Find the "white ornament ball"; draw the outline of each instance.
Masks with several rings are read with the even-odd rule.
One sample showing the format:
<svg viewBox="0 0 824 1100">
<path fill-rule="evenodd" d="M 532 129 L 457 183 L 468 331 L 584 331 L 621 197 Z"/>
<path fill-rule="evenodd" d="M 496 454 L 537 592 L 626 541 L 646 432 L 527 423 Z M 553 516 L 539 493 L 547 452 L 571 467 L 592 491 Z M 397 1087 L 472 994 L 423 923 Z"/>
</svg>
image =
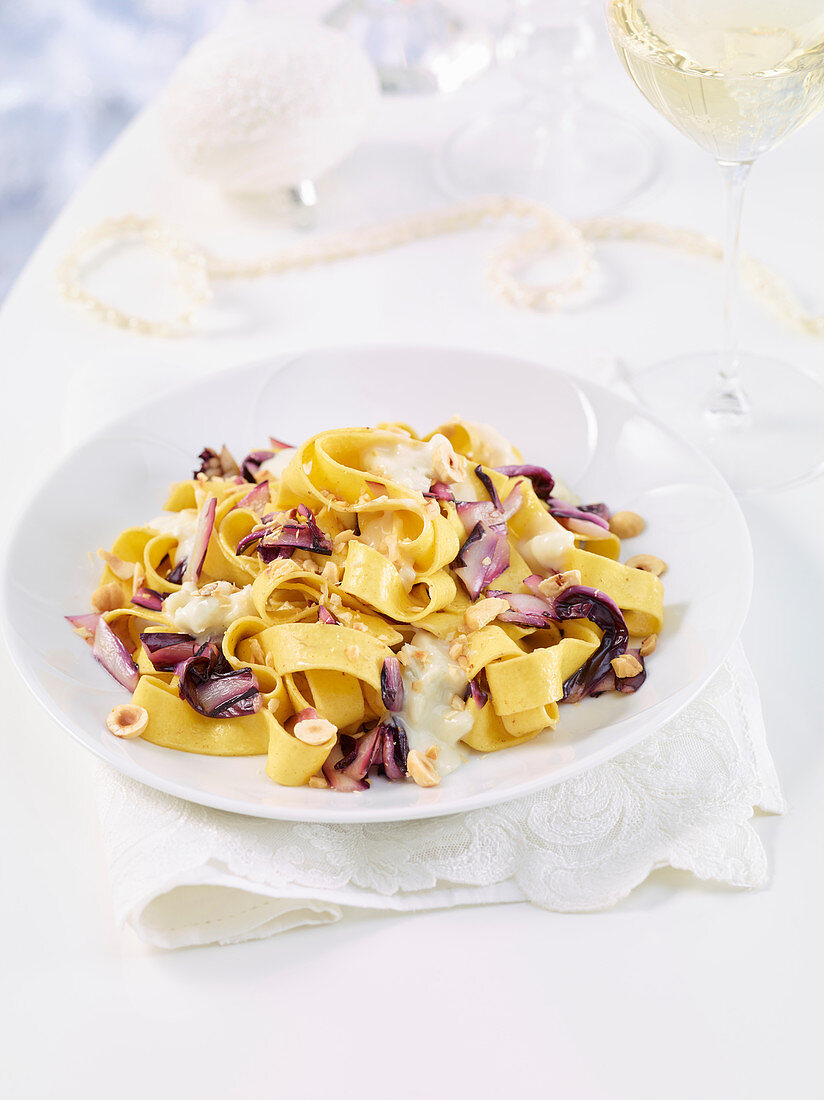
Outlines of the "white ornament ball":
<svg viewBox="0 0 824 1100">
<path fill-rule="evenodd" d="M 202 39 L 181 62 L 161 100 L 162 123 L 170 150 L 180 167 L 237 194 L 261 194 L 316 179 L 347 156 L 356 145 L 379 97 L 377 77 L 368 59 L 347 35 L 326 26 L 269 16 L 252 16 L 217 30 Z"/>
</svg>

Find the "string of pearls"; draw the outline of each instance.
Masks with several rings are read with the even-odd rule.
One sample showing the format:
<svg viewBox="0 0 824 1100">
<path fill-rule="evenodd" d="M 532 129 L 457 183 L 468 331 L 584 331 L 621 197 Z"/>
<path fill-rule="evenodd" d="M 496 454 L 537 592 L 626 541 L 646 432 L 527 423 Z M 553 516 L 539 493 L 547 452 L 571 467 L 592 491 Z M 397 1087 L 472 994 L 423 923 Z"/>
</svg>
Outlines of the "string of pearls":
<svg viewBox="0 0 824 1100">
<path fill-rule="evenodd" d="M 196 312 L 212 295 L 214 281 L 258 277 L 383 252 L 413 242 L 498 224 L 508 219 L 528 223 L 528 227 L 489 254 L 485 275 L 497 297 L 519 307 L 537 310 L 556 310 L 585 288 L 594 270 L 594 245 L 608 241 L 632 241 L 655 244 L 715 260 L 723 258 L 720 242 L 697 232 L 619 216 L 570 222 L 542 203 L 513 197 L 488 197 L 362 229 L 301 242 L 254 261 L 232 261 L 220 258 L 180 237 L 158 219 L 131 214 L 109 218 L 82 234 L 58 266 L 59 293 L 100 321 L 138 333 L 166 337 L 190 332 Z M 130 315 L 92 293 L 83 283 L 83 273 L 104 248 L 130 241 L 139 241 L 175 262 L 181 273 L 180 285 L 187 303 L 183 311 L 165 320 Z M 747 255 L 742 258 L 742 278 L 779 318 L 812 335 L 824 335 L 824 314 L 812 315 L 805 311 L 790 287 L 775 272 Z M 522 277 L 526 267 L 558 249 L 567 249 L 572 263 L 568 274 L 549 284 L 536 284 Z"/>
</svg>

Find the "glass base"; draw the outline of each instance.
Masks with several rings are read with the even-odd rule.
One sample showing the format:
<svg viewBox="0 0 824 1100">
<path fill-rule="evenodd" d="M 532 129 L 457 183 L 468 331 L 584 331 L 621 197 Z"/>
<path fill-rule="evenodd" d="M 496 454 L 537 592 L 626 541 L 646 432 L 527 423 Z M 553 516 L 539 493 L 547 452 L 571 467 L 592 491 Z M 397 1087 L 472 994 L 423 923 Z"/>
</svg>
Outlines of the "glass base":
<svg viewBox="0 0 824 1100">
<path fill-rule="evenodd" d="M 406 94 L 443 92 L 453 91 L 488 68 L 493 60 L 493 38 L 488 28 L 465 18 L 437 0 L 426 0 L 413 4 L 394 3 L 390 0 L 345 0 L 324 19 L 326 23 L 346 32 L 360 44 L 375 65 L 383 92 Z"/>
<path fill-rule="evenodd" d="M 718 382 L 719 357 L 716 352 L 677 357 L 626 377 L 626 383 L 640 401 L 701 449 L 723 474 L 737 494 L 747 495 L 801 484 L 824 470 L 824 385 L 802 369 L 768 358 L 743 353 L 740 358 L 740 392 L 722 388 Z"/>
<path fill-rule="evenodd" d="M 658 148 L 654 138 L 644 127 L 610 109 L 582 102 L 561 113 L 548 101 L 529 101 L 480 117 L 454 134 L 445 145 L 439 168 L 440 184 L 456 198 L 492 194 L 516 195 L 544 201 L 568 217 L 589 217 L 615 210 L 640 193 L 652 180 L 658 168 Z"/>
</svg>

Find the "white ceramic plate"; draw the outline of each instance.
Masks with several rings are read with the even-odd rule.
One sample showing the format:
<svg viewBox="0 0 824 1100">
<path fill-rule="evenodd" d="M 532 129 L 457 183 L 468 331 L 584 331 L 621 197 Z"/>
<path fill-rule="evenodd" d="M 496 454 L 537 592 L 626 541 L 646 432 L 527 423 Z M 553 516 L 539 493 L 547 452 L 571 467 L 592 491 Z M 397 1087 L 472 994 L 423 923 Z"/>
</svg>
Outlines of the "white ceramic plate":
<svg viewBox="0 0 824 1100">
<path fill-rule="evenodd" d="M 751 549 L 746 525 L 735 498 L 715 469 L 701 455 L 642 410 L 611 393 L 549 368 L 505 357 L 455 350 L 415 348 L 370 348 L 306 353 L 222 372 L 146 405 L 103 431 L 67 458 L 33 498 L 13 539 L 6 564 L 4 620 L 13 657 L 26 682 L 54 719 L 86 747 L 121 771 L 150 786 L 199 803 L 253 816 L 328 822 L 388 821 L 436 816 L 486 805 L 550 785 L 616 755 L 676 714 L 718 668 L 741 629 L 751 590 Z M 374 781 L 369 792 L 345 795 L 332 791 L 276 786 L 264 774 L 265 758 L 221 758 L 179 753 L 141 741 L 117 741 L 103 726 L 107 713 L 126 697 L 62 617 L 87 610 L 100 565 L 89 560 L 89 549 L 109 545 L 120 530 L 157 514 L 168 483 L 190 475 L 201 447 L 226 444 L 239 456 L 273 435 L 295 443 L 324 428 L 401 419 L 427 430 L 455 414 L 492 423 L 521 448 L 526 460 L 551 468 L 587 500 L 604 500 L 615 509 L 633 509 L 647 518 L 647 529 L 631 545 L 632 553 L 653 552 L 666 560 L 666 623 L 643 689 L 633 696 L 606 696 L 564 708 L 558 729 L 510 751 L 476 755 L 435 789 Z"/>
</svg>

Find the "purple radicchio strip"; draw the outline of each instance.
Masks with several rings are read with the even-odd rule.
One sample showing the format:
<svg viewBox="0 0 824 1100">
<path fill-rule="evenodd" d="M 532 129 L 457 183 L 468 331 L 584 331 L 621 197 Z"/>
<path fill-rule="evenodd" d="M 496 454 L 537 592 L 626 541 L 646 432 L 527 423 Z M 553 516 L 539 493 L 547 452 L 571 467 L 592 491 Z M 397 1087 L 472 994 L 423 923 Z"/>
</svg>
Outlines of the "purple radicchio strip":
<svg viewBox="0 0 824 1100">
<path fill-rule="evenodd" d="M 530 480 L 534 490 L 539 499 L 546 501 L 550 496 L 555 484 L 554 478 L 549 471 L 542 467 L 534 465 L 508 465 L 495 468 L 496 472 L 512 477 L 524 476 Z"/>
<path fill-rule="evenodd" d="M 128 650 L 101 615 L 98 620 L 95 629 L 92 653 L 99 662 L 123 687 L 133 692 L 137 686 L 139 678 L 139 672 Z"/>
<path fill-rule="evenodd" d="M 262 464 L 275 456 L 275 452 L 270 450 L 257 450 L 249 453 L 244 459 L 240 468 L 240 472 L 244 479 L 249 482 L 257 482 L 260 469 Z"/>
<path fill-rule="evenodd" d="M 72 625 L 75 630 L 87 632 L 93 636 L 100 618 L 100 613 L 93 612 L 77 615 L 71 615 L 65 616 L 66 620 Z"/>
<path fill-rule="evenodd" d="M 599 516 L 608 523 L 611 517 L 611 511 L 605 503 L 600 502 L 578 505 L 579 510 L 585 513 L 590 513 Z"/>
<path fill-rule="evenodd" d="M 597 689 L 599 683 L 611 670 L 610 660 L 626 652 L 629 633 L 623 614 L 613 600 L 604 593 L 583 585 L 574 585 L 565 589 L 551 601 L 554 617 L 560 621 L 571 619 L 588 619 L 603 631 L 602 637 L 596 650 L 581 667 L 565 681 L 563 702 L 577 702 Z"/>
<path fill-rule="evenodd" d="M 402 781 L 406 776 L 407 758 L 409 750 L 405 729 L 395 716 L 384 720 L 372 730 L 364 734 L 351 750 L 344 755 L 342 747 L 336 755 L 336 759 L 328 769 L 324 765 L 324 773 L 332 785 L 341 790 L 361 790 L 370 785 L 367 776 L 371 768 L 378 767 L 390 782 Z M 340 786 L 341 779 L 350 785 Z"/>
<path fill-rule="evenodd" d="M 480 687 L 478 677 L 469 681 L 464 695 L 464 699 L 467 703 L 470 699 L 475 702 L 477 709 L 481 711 L 488 701 L 489 697 L 488 693 Z"/>
<path fill-rule="evenodd" d="M 489 523 L 479 520 L 460 549 L 452 567 L 466 589 L 472 600 L 477 599 L 481 591 L 505 571 L 510 563 L 510 551 L 507 536 L 507 529 L 505 523 Z"/>
<path fill-rule="evenodd" d="M 265 480 L 258 484 L 239 500 L 232 510 L 235 508 L 248 508 L 259 513 L 268 506 L 270 500 L 269 483 Z"/>
<path fill-rule="evenodd" d="M 323 605 L 319 605 L 318 610 L 318 622 L 330 625 L 339 625 L 339 620 Z"/>
<path fill-rule="evenodd" d="M 491 479 L 488 474 L 484 471 L 482 465 L 477 465 L 474 470 L 476 476 L 481 482 L 487 492 L 494 507 L 499 513 L 502 509 L 501 501 Z"/>
<path fill-rule="evenodd" d="M 628 630 L 622 613 L 613 600 L 604 593 L 583 585 L 570 585 L 553 598 L 545 598 L 538 591 L 539 577 L 534 575 L 523 582 L 533 589 L 533 594 L 515 594 L 490 590 L 489 595 L 502 597 L 510 603 L 511 612 L 502 612 L 497 618 L 522 625 L 539 627 L 570 619 L 588 619 L 602 630 L 602 637 L 596 650 L 581 667 L 565 681 L 563 702 L 577 702 L 589 695 L 609 689 L 600 685 L 611 672 L 611 660 L 627 651 Z"/>
<path fill-rule="evenodd" d="M 282 441 L 275 437 L 269 436 L 270 444 L 274 451 L 279 452 L 285 450 L 294 450 L 295 448 L 290 444 Z"/>
<path fill-rule="evenodd" d="M 504 591 L 488 589 L 487 596 L 505 599 L 510 605 L 510 610 L 502 612 L 496 617 L 501 621 L 527 627 L 535 627 L 539 628 L 551 625 L 555 620 L 551 605 L 542 594 L 512 593 Z"/>
<path fill-rule="evenodd" d="M 427 498 L 450 502 L 454 502 L 455 497 L 448 485 L 442 482 L 435 482 L 431 484 L 429 491 L 422 494 Z"/>
<path fill-rule="evenodd" d="M 184 633 L 149 631 L 139 635 L 142 644 L 150 661 L 157 671 L 174 671 L 178 665 L 192 657 L 199 648 L 199 644 L 194 637 Z"/>
<path fill-rule="evenodd" d="M 641 671 L 630 677 L 617 677 L 611 666 L 608 672 L 590 689 L 590 696 L 595 697 L 609 691 L 617 691 L 623 694 L 631 694 L 637 691 L 646 680 L 646 668 L 644 659 L 639 648 L 629 649 L 625 652 L 635 657 L 641 665 Z"/>
<path fill-rule="evenodd" d="M 587 511 L 554 497 L 549 497 L 545 502 L 550 514 L 563 525 L 573 532 L 593 539 L 610 537 L 609 522 L 598 512 Z"/>
<path fill-rule="evenodd" d="M 263 561 L 267 563 L 281 557 L 290 557 L 296 548 L 330 557 L 333 550 L 332 542 L 322 531 L 317 524 L 313 513 L 303 503 L 297 507 L 295 519 L 288 521 L 281 526 L 275 524 L 263 533 L 258 545 L 258 553 Z"/>
<path fill-rule="evenodd" d="M 259 710 L 262 702 L 258 682 L 251 668 L 234 669 L 224 657 L 219 646 L 213 642 L 206 642 L 197 649 L 193 655 L 177 666 L 180 697 L 197 711 L 205 716 L 221 719 L 251 715 Z"/>
<path fill-rule="evenodd" d="M 356 779 L 345 770 L 336 769 L 336 765 L 344 757 L 341 747 L 335 744 L 322 767 L 323 774 L 331 788 L 346 793 L 368 790 L 370 785 L 366 778 Z M 374 750 L 374 743 L 368 747 Z"/>
<path fill-rule="evenodd" d="M 188 562 L 188 558 L 183 558 L 167 575 L 165 579 L 168 583 L 180 585 L 183 581 Z"/>
<path fill-rule="evenodd" d="M 395 716 L 384 721 L 379 728 L 382 732 L 382 763 L 385 776 L 390 782 L 396 782 L 405 779 L 407 772 L 407 759 L 409 750 L 408 741 L 405 729 Z"/>
<path fill-rule="evenodd" d="M 382 666 L 380 679 L 382 700 L 384 705 L 389 712 L 396 713 L 402 709 L 404 698 L 404 686 L 401 673 L 401 667 L 398 658 L 393 656 L 385 659 Z"/>
<path fill-rule="evenodd" d="M 224 444 L 219 453 L 210 448 L 205 448 L 198 456 L 201 461 L 201 467 L 193 472 L 193 477 L 203 474 L 208 478 L 229 478 L 239 474 L 239 468 L 233 456 Z"/>
<path fill-rule="evenodd" d="M 372 765 L 380 762 L 382 754 L 381 726 L 379 725 L 364 734 L 360 739 L 356 741 L 355 748 L 338 760 L 333 766 L 334 770 L 340 773 L 345 773 L 351 780 L 360 781 L 365 779 Z"/>
<path fill-rule="evenodd" d="M 136 605 L 150 610 L 161 611 L 163 607 L 163 595 L 157 591 L 144 587 L 140 587 L 131 598 L 131 602 Z"/>
<path fill-rule="evenodd" d="M 200 509 L 197 519 L 194 535 L 192 549 L 183 574 L 183 580 L 197 582 L 200 576 L 214 525 L 217 503 L 216 497 L 210 495 Z"/>
</svg>

